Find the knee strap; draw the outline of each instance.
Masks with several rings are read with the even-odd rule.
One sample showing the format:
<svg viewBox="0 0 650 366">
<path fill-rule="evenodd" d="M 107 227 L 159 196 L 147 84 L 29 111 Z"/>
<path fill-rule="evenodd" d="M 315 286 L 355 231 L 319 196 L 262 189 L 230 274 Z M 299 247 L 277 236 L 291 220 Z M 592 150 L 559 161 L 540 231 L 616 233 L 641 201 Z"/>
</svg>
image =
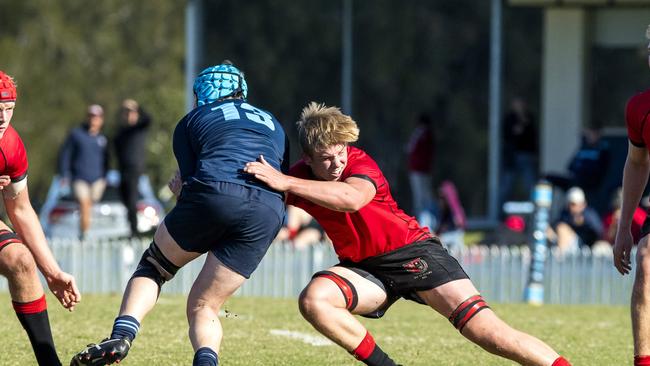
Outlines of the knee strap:
<svg viewBox="0 0 650 366">
<path fill-rule="evenodd" d="M 132 278 L 139 277 L 145 277 L 153 279 L 158 284 L 159 288 L 167 281 L 171 280 L 177 272 L 179 268 L 167 259 L 162 253 L 155 242 L 152 242 L 147 250 L 143 254 L 137 268 L 132 277 Z"/>
<path fill-rule="evenodd" d="M 338 286 L 342 293 L 344 297 L 346 304 L 346 309 L 350 311 L 354 310 L 356 308 L 358 301 L 358 296 L 355 288 L 351 282 L 345 278 L 333 272 L 329 271 L 321 271 L 314 274 L 311 278 L 323 277 L 331 280 Z"/>
<path fill-rule="evenodd" d="M 6 246 L 13 243 L 22 243 L 22 242 L 16 233 L 12 232 L 8 230 L 0 230 L 0 252 Z"/>
<path fill-rule="evenodd" d="M 489 308 L 489 307 L 481 295 L 476 295 L 467 299 L 460 304 L 452 313 L 448 319 L 461 333 L 463 328 L 469 320 L 481 311 Z"/>
</svg>

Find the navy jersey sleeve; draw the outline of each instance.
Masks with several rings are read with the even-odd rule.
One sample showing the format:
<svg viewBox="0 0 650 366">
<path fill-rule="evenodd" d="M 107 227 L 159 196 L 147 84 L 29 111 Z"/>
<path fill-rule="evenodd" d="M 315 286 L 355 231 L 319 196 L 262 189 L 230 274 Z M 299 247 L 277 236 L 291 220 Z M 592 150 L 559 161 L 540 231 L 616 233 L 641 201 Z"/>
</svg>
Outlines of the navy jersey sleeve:
<svg viewBox="0 0 650 366">
<path fill-rule="evenodd" d="M 185 182 L 194 172 L 196 165 L 196 155 L 192 148 L 192 143 L 188 131 L 188 119 L 186 115 L 176 126 L 173 137 L 173 150 L 177 161 L 181 176 L 182 181 Z"/>
<path fill-rule="evenodd" d="M 281 164 L 281 170 L 283 174 L 288 174 L 290 166 L 290 143 L 287 135 L 285 133 L 285 142 L 284 149 L 283 160 Z"/>
</svg>

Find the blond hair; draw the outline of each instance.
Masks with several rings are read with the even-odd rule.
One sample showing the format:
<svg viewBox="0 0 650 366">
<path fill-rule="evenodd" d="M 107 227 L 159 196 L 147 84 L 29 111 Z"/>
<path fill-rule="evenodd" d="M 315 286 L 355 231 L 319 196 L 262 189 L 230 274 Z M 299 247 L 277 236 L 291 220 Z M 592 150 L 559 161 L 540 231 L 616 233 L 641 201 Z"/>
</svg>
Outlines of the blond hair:
<svg viewBox="0 0 650 366">
<path fill-rule="evenodd" d="M 342 144 L 347 144 L 358 140 L 359 130 L 356 123 L 351 117 L 344 114 L 336 107 L 327 107 L 323 104 L 312 102 L 302 110 L 300 118 L 297 122 L 298 135 L 301 146 L 304 153 L 311 155 L 317 150 L 324 149 L 331 146 Z"/>
</svg>

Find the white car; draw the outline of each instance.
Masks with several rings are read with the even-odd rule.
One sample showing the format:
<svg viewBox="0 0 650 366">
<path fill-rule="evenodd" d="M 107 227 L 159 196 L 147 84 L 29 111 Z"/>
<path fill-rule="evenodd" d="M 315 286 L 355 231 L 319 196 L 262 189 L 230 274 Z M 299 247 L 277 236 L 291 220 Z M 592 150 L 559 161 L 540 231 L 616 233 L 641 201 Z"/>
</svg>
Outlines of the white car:
<svg viewBox="0 0 650 366">
<path fill-rule="evenodd" d="M 64 237 L 79 237 L 79 206 L 72 196 L 70 186 L 60 176 L 54 176 L 44 204 L 41 208 L 39 215 L 40 221 L 47 237 L 51 238 Z M 110 170 L 107 175 L 107 182 L 106 189 L 101 200 L 93 206 L 93 211 L 91 219 L 91 225 L 84 238 L 88 239 L 127 237 L 131 234 L 127 214 L 127 209 L 121 201 L 119 192 L 120 174 L 114 170 Z M 151 233 L 158 225 L 164 214 L 163 206 L 154 194 L 147 176 L 141 175 L 138 183 L 139 199 L 137 204 L 138 232 L 143 233 Z"/>
</svg>

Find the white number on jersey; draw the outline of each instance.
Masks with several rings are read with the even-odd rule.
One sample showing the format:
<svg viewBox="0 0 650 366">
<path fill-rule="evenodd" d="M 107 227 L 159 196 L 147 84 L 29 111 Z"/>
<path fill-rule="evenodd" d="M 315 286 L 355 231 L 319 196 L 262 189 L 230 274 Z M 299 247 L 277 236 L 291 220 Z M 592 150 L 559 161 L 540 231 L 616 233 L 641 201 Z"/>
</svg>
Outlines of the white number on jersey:
<svg viewBox="0 0 650 366">
<path fill-rule="evenodd" d="M 273 131 L 275 131 L 275 126 L 273 123 L 272 116 L 265 112 L 256 108 L 251 105 L 247 103 L 243 103 L 239 106 L 243 109 L 249 112 L 245 113 L 245 118 L 252 122 L 257 123 L 264 125 Z M 225 120 L 228 121 L 228 120 L 241 119 L 241 116 L 238 109 L 235 107 L 234 103 L 226 103 L 212 108 L 211 110 L 214 111 L 218 109 L 222 111 Z"/>
</svg>

